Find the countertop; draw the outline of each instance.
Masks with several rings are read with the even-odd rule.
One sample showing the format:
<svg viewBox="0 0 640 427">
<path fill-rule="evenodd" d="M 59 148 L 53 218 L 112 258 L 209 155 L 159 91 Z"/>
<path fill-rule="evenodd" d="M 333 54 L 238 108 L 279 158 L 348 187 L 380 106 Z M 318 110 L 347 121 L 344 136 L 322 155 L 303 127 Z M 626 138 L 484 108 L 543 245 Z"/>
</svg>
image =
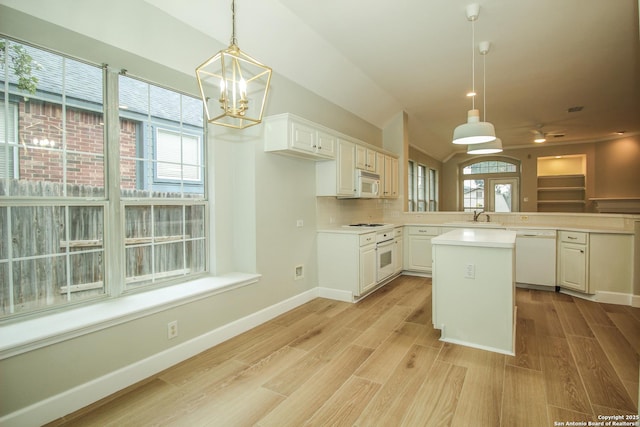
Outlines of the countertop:
<svg viewBox="0 0 640 427">
<path fill-rule="evenodd" d="M 545 225 L 533 224 L 511 225 L 499 223 L 488 223 L 489 225 L 485 222 L 476 223 L 470 222 L 468 224 L 461 222 L 453 223 L 407 223 L 402 225 L 407 226 L 422 226 L 435 227 L 458 228 L 487 229 L 526 230 L 544 230 L 571 231 L 592 233 L 615 234 L 626 234 L 633 235 L 634 231 L 617 228 L 595 227 L 564 226 L 560 225 Z"/>
<path fill-rule="evenodd" d="M 492 229 L 483 229 L 461 228 L 439 235 L 431 240 L 432 245 L 468 246 L 479 247 L 508 248 L 515 248 L 516 232 L 512 231 Z"/>
</svg>

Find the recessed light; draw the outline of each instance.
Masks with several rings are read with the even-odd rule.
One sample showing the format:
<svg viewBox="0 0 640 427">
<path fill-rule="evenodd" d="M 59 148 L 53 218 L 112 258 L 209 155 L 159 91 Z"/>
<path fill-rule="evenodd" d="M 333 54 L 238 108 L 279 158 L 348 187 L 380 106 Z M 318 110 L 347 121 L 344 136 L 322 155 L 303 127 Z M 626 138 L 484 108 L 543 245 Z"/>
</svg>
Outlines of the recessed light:
<svg viewBox="0 0 640 427">
<path fill-rule="evenodd" d="M 626 131 L 622 130 L 614 132 L 618 135 L 622 135 L 626 133 Z"/>
</svg>

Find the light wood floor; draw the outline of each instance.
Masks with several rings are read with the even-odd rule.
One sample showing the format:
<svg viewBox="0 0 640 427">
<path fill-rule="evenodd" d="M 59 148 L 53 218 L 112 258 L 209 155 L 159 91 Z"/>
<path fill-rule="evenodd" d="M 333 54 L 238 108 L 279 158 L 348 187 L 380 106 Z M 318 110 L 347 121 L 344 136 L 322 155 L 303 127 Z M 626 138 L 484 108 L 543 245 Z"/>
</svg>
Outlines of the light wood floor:
<svg viewBox="0 0 640 427">
<path fill-rule="evenodd" d="M 640 308 L 599 304 L 556 293 L 518 289 L 517 355 L 513 357 L 439 342 L 439 332 L 431 327 L 431 279 L 403 276 L 356 305 L 318 298 L 250 331 L 221 344 L 146 381 L 56 422 L 50 425 L 149 426 L 303 426 L 397 426 L 440 425 L 463 426 L 553 426 L 555 422 L 596 420 L 598 415 L 637 414 L 640 349 Z"/>
</svg>

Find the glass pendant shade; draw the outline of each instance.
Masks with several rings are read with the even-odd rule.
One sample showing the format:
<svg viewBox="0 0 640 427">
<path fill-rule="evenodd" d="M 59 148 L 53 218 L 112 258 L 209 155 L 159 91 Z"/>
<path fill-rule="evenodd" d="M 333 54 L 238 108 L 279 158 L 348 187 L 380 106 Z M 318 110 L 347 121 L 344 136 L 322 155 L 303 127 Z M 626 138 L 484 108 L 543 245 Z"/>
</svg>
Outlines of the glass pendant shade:
<svg viewBox="0 0 640 427">
<path fill-rule="evenodd" d="M 454 129 L 453 140 L 453 144 L 463 144 L 467 145 L 484 143 L 493 141 L 496 139 L 495 130 L 493 124 L 489 122 L 480 122 L 478 109 L 468 110 L 468 116 L 467 123 L 458 126 Z"/>
<path fill-rule="evenodd" d="M 204 104 L 208 123 L 241 129 L 260 123 L 262 119 L 269 87 L 272 70 L 241 51 L 233 42 L 228 48 L 219 52 L 195 69 L 199 87 Z"/>
<path fill-rule="evenodd" d="M 503 151 L 502 142 L 500 138 L 496 138 L 494 141 L 483 143 L 471 145 L 468 147 L 467 154 L 493 154 L 498 153 Z"/>
</svg>

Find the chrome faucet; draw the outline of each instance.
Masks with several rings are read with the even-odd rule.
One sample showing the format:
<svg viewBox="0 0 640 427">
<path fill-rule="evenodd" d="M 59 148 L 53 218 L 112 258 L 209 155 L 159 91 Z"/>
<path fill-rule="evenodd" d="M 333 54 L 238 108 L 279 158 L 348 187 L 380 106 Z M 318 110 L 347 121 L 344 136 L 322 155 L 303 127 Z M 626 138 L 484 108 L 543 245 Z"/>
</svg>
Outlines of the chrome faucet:
<svg viewBox="0 0 640 427">
<path fill-rule="evenodd" d="M 473 222 L 478 222 L 478 219 L 480 215 L 484 213 L 486 215 L 487 219 L 487 221 L 485 222 L 490 222 L 490 218 L 489 214 L 485 213 L 484 209 L 478 212 L 479 211 L 474 210 L 473 213 Z"/>
</svg>

